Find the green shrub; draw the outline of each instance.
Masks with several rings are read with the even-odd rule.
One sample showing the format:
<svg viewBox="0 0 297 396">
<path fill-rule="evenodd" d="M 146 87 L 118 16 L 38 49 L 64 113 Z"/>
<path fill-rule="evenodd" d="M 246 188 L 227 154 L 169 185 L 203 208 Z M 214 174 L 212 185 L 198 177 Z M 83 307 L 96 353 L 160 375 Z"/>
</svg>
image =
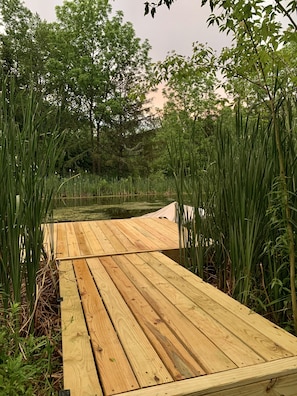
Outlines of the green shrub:
<svg viewBox="0 0 297 396">
<path fill-rule="evenodd" d="M 18 331 L 18 317 L 20 313 L 20 307 L 16 304 L 7 311 L 0 311 L 0 396 L 47 396 L 55 394 L 51 381 L 52 367 L 52 356 L 54 348 L 49 339 L 45 336 L 35 337 L 31 334 L 25 337 L 21 336 Z"/>
</svg>

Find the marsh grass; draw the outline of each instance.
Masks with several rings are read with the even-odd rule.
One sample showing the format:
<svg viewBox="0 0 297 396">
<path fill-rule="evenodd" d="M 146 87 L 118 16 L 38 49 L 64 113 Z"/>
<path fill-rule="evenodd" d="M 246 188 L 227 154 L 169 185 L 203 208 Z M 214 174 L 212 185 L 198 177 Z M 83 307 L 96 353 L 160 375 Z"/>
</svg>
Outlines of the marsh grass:
<svg viewBox="0 0 297 396">
<path fill-rule="evenodd" d="M 54 371 L 61 365 L 59 353 L 60 331 L 58 310 L 52 311 L 55 305 L 52 294 L 56 295 L 57 270 L 55 275 L 50 269 L 54 262 L 43 253 L 43 225 L 51 211 L 51 205 L 55 187 L 48 183 L 49 177 L 54 171 L 56 160 L 60 154 L 61 138 L 55 132 L 47 130 L 47 113 L 43 113 L 41 103 L 32 91 L 22 92 L 16 90 L 13 82 L 8 78 L 4 83 L 1 91 L 0 126 L 0 305 L 0 394 L 12 396 L 23 395 L 54 395 L 57 389 L 54 385 L 56 378 Z"/>
<path fill-rule="evenodd" d="M 2 289 L 1 298 L 3 304 L 6 309 L 12 304 L 19 304 L 23 301 L 22 288 L 25 284 L 25 299 L 31 313 L 35 304 L 36 292 L 36 275 L 43 258 L 43 232 L 42 223 L 46 221 L 50 209 L 55 188 L 47 183 L 47 177 L 54 172 L 55 163 L 59 153 L 60 139 L 55 132 L 46 130 L 46 115 L 42 114 L 41 107 L 33 92 L 21 93 L 16 93 L 13 83 L 7 81 L 7 84 L 3 86 L 1 96 L 0 127 L 0 182 L 2 187 L 0 193 L 0 289 Z"/>
<path fill-rule="evenodd" d="M 243 118 L 239 111 L 235 117 L 233 126 L 221 120 L 214 138 L 213 150 L 209 154 L 209 162 L 206 169 L 200 170 L 194 149 L 190 156 L 190 160 L 184 161 L 183 148 L 176 142 L 170 142 L 170 154 L 176 179 L 176 186 L 179 203 L 180 231 L 183 261 L 188 268 L 206 280 L 212 277 L 212 281 L 221 289 L 240 301 L 292 331 L 292 312 L 290 290 L 290 277 L 289 250 L 282 194 L 279 178 L 278 155 L 275 144 L 273 126 L 267 118 Z M 297 202 L 295 193 L 296 155 L 296 142 L 293 134 L 282 141 L 286 162 L 287 182 L 290 192 L 290 205 L 292 212 L 292 225 L 296 228 L 296 212 Z M 195 217 L 187 219 L 183 204 L 194 206 Z M 279 117 L 280 129 L 284 121 Z M 199 212 L 199 208 L 203 208 L 204 216 Z"/>
<path fill-rule="evenodd" d="M 109 179 L 96 175 L 85 173 L 74 174 L 70 171 L 68 176 L 62 177 L 57 175 L 50 179 L 49 183 L 53 183 L 57 191 L 56 198 L 80 198 L 93 197 L 116 196 L 150 195 L 154 194 L 157 195 L 159 194 L 170 195 L 175 191 L 174 186 L 174 182 L 172 178 L 165 177 L 163 173 L 158 173 L 145 177 L 132 177 L 117 179 Z"/>
</svg>

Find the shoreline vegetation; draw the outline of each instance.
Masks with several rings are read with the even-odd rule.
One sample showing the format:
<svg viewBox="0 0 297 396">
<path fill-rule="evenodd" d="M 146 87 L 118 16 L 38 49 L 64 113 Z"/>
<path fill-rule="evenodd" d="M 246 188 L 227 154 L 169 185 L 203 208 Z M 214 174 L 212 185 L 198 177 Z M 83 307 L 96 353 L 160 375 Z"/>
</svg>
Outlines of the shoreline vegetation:
<svg viewBox="0 0 297 396">
<path fill-rule="evenodd" d="M 175 182 L 173 177 L 166 177 L 162 172 L 145 177 L 137 176 L 139 177 L 115 178 L 106 178 L 96 175 L 85 173 L 70 174 L 71 175 L 65 177 L 56 175 L 47 182 L 54 187 L 57 192 L 55 195 L 55 200 L 59 199 L 96 197 L 109 198 L 120 196 L 128 196 L 161 195 L 175 195 Z"/>
</svg>

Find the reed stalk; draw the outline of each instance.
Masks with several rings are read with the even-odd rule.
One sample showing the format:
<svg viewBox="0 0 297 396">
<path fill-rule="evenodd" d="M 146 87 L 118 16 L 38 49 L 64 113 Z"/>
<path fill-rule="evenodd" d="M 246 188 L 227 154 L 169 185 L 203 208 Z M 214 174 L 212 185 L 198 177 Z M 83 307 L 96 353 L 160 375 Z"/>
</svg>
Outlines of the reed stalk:
<svg viewBox="0 0 297 396">
<path fill-rule="evenodd" d="M 51 206 L 54 190 L 47 182 L 47 177 L 53 173 L 57 159 L 61 152 L 61 139 L 56 132 L 47 130 L 46 114 L 42 114 L 41 102 L 37 101 L 34 92 L 18 93 L 12 81 L 7 80 L 2 89 L 1 98 L 0 125 L 0 182 L 2 186 L 0 191 L 0 290 L 3 289 L 2 298 L 5 307 L 23 302 L 22 289 L 24 284 L 26 289 L 26 299 L 30 312 L 33 309 L 36 295 L 36 274 L 43 259 L 43 224 L 47 219 Z"/>
<path fill-rule="evenodd" d="M 221 119 L 214 137 L 213 149 L 209 153 L 209 162 L 205 169 L 201 169 L 198 159 L 192 149 L 191 161 L 185 160 L 184 149 L 191 150 L 190 145 L 186 148 L 179 145 L 178 139 L 170 142 L 170 155 L 176 182 L 177 195 L 179 202 L 181 244 L 184 265 L 208 281 L 210 268 L 215 273 L 212 279 L 219 287 L 243 303 L 266 315 L 280 324 L 289 323 L 294 316 L 293 293 L 292 283 L 295 279 L 293 260 L 295 253 L 289 231 L 288 223 L 295 236 L 297 196 L 294 192 L 296 167 L 296 140 L 294 133 L 281 140 L 282 150 L 285 154 L 286 188 L 284 192 L 284 180 L 280 181 L 278 158 L 279 154 L 276 146 L 274 124 L 266 117 L 243 117 L 239 110 L 233 120 L 233 124 L 228 120 Z M 292 124 L 292 117 L 288 122 L 278 113 L 278 128 L 285 135 L 285 125 Z M 187 220 L 184 208 L 185 203 L 194 207 L 194 218 Z M 199 208 L 204 208 L 205 216 L 200 215 Z M 290 207 L 290 214 L 285 210 Z"/>
</svg>

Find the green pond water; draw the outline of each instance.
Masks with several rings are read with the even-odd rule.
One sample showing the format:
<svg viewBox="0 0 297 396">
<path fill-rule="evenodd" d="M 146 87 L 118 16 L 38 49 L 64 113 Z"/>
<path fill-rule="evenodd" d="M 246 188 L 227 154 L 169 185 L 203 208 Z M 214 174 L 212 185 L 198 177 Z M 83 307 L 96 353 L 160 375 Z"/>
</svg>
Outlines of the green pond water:
<svg viewBox="0 0 297 396">
<path fill-rule="evenodd" d="M 128 196 L 106 197 L 78 198 L 72 198 L 55 200 L 54 205 L 54 221 L 72 221 L 97 220 L 128 218 L 138 216 L 155 211 L 167 205 L 175 200 L 175 197 L 155 196 Z"/>
</svg>

